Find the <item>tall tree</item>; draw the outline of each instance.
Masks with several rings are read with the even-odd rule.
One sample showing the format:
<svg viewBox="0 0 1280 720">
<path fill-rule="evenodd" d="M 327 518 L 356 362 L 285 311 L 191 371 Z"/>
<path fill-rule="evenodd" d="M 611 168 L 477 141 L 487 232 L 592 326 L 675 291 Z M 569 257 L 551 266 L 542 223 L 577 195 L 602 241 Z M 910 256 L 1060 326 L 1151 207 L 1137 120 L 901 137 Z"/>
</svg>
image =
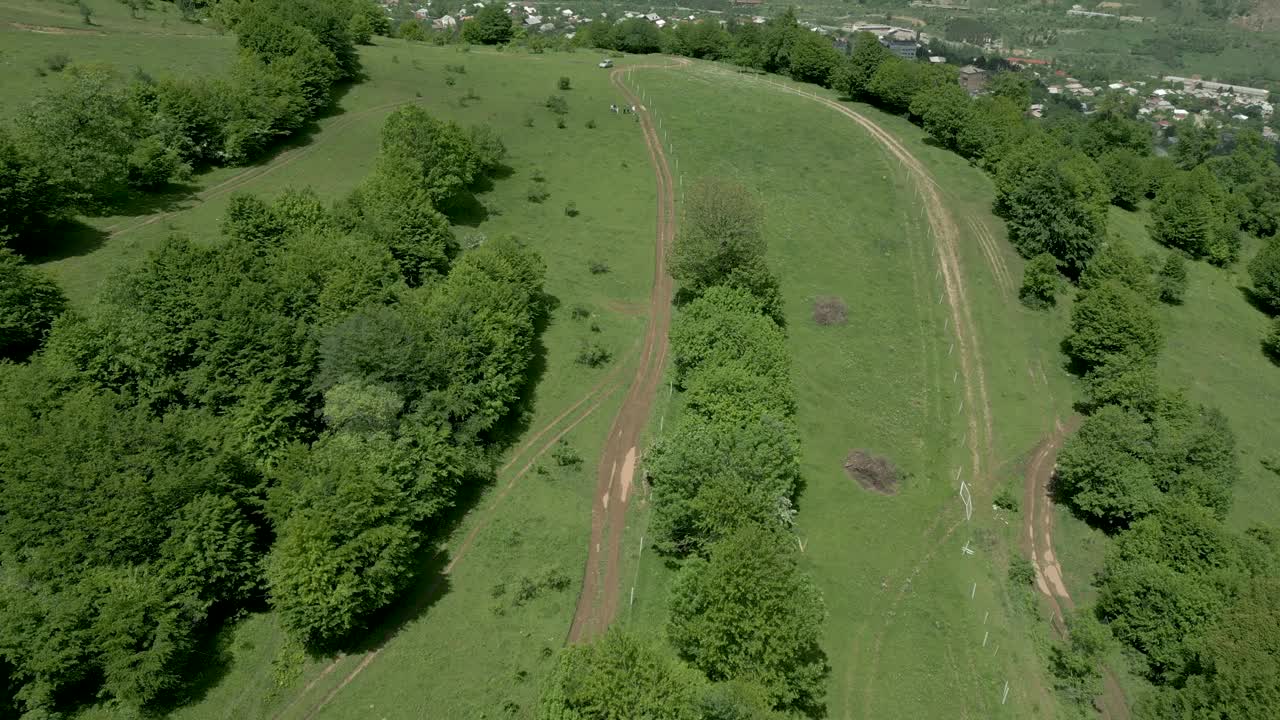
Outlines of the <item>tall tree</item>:
<svg viewBox="0 0 1280 720">
<path fill-rule="evenodd" d="M 1217 265 L 1225 265 L 1234 261 L 1238 254 L 1241 243 L 1234 218 L 1229 216 L 1226 197 L 1212 174 L 1202 166 L 1190 171 L 1176 174 L 1163 185 L 1152 206 L 1151 235 L 1156 241 L 1199 258 L 1204 258 Z"/>
<path fill-rule="evenodd" d="M 743 678 L 762 684 L 776 708 L 816 714 L 821 705 L 828 665 L 818 642 L 826 613 L 819 589 L 799 568 L 792 539 L 765 527 L 748 525 L 713 546 L 708 560 L 692 559 L 682 568 L 673 585 L 667 635 L 680 654 L 714 681 Z"/>
<path fill-rule="evenodd" d="M 463 39 L 470 43 L 490 45 L 502 44 L 508 42 L 514 34 L 514 27 L 511 19 L 504 4 L 493 2 L 483 7 L 468 20 L 464 21 L 462 29 Z"/>
<path fill-rule="evenodd" d="M 1264 245 L 1249 263 L 1248 268 L 1253 287 L 1252 291 L 1261 303 L 1274 313 L 1280 314 L 1280 239 L 1272 239 Z"/>
<path fill-rule="evenodd" d="M 1071 332 L 1065 340 L 1071 356 L 1091 367 L 1105 362 L 1111 355 L 1122 354 L 1150 361 L 1154 359 L 1163 345 L 1163 336 L 1158 323 L 1147 302 L 1131 290 L 1114 280 L 1107 280 L 1082 295 L 1071 311 Z"/>
<path fill-rule="evenodd" d="M 58 286 L 41 271 L 23 264 L 22 258 L 4 247 L 0 247 L 0 358 L 22 359 L 38 347 L 51 327 L 55 318 L 65 310 L 66 300 Z"/>
<path fill-rule="evenodd" d="M 1109 193 L 1105 181 L 1095 163 L 1081 153 L 1065 148 L 1045 135 L 1022 143 L 1000 162 L 997 169 L 995 211 L 1008 221 L 1011 241 L 1024 256 L 1032 257 L 1046 251 L 1058 259 L 1070 274 L 1078 273 L 1092 256 L 1104 236 Z"/>
<path fill-rule="evenodd" d="M 883 63 L 893 57 L 890 51 L 882 45 L 874 34 L 867 32 L 857 34 L 853 40 L 849 58 L 844 67 L 838 70 L 833 86 L 850 98 L 857 99 L 867 92 L 871 79 Z"/>
</svg>

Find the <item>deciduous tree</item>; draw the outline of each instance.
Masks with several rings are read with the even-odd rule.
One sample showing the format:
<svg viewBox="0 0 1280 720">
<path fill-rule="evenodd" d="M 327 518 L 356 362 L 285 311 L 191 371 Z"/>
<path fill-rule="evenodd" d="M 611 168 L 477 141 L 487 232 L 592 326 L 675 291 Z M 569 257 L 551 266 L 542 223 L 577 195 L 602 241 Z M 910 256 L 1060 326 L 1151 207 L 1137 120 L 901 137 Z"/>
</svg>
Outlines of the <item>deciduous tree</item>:
<svg viewBox="0 0 1280 720">
<path fill-rule="evenodd" d="M 798 567 L 794 544 L 775 530 L 749 524 L 712 547 L 709 559 L 691 558 L 682 569 L 673 584 L 667 635 L 680 654 L 714 681 L 745 678 L 762 684 L 776 708 L 812 713 L 820 707 L 828 666 L 819 642 L 826 613 L 819 589 Z"/>
<path fill-rule="evenodd" d="M 66 305 L 65 297 L 56 284 L 41 271 L 23 264 L 22 258 L 6 248 L 0 247 L 0 358 L 21 359 L 38 347 L 51 327 L 55 318 L 62 313 Z"/>
<path fill-rule="evenodd" d="M 1153 360 L 1163 345 L 1163 336 L 1157 320 L 1146 302 L 1130 289 L 1113 280 L 1107 280 L 1082 295 L 1072 310 L 1070 334 L 1065 341 L 1072 357 L 1088 366 L 1100 364 L 1113 355 L 1126 354 L 1141 359 Z"/>
</svg>

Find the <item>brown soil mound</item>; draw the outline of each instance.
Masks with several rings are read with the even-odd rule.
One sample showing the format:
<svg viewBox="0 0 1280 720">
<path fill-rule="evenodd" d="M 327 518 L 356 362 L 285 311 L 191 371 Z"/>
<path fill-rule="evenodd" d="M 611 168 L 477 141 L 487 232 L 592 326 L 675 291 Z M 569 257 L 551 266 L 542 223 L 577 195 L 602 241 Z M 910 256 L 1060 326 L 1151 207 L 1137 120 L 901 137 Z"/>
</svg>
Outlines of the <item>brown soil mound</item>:
<svg viewBox="0 0 1280 720">
<path fill-rule="evenodd" d="M 844 324 L 847 319 L 847 306 L 841 298 L 834 296 L 825 296 L 816 298 L 814 305 L 813 314 L 814 321 L 819 325 L 826 326 Z"/>
<path fill-rule="evenodd" d="M 864 450 L 852 450 L 844 461 L 844 468 L 849 475 L 865 489 L 891 495 L 896 494 L 900 480 L 900 475 L 898 471 L 886 458 L 874 456 Z"/>
</svg>

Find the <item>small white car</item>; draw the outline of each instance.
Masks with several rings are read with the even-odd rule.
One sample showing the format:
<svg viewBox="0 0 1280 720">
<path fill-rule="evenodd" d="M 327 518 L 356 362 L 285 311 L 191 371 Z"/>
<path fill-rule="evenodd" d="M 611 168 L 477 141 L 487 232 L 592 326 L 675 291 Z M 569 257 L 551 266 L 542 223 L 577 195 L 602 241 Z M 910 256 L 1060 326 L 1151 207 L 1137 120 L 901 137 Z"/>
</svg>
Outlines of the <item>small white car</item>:
<svg viewBox="0 0 1280 720">
<path fill-rule="evenodd" d="M 613 61 L 609 58 L 604 58 L 598 65 L 599 68 L 608 68 L 613 67 Z"/>
</svg>

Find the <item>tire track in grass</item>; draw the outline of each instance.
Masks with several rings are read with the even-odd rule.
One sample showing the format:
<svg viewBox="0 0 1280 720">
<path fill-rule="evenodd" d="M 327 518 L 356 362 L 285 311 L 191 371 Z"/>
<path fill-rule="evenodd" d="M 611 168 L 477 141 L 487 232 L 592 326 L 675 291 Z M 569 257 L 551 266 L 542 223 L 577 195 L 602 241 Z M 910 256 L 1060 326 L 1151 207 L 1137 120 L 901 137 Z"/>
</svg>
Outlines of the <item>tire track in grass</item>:
<svg viewBox="0 0 1280 720">
<path fill-rule="evenodd" d="M 973 234 L 977 238 L 979 246 L 1003 295 L 1012 296 L 1014 287 L 1007 265 L 989 228 L 980 220 L 971 217 L 966 220 Z"/>
<path fill-rule="evenodd" d="M 618 376 L 627 363 L 619 362 L 612 371 L 585 395 L 555 418 L 545 424 L 515 452 L 514 456 L 499 470 L 499 474 L 506 472 L 545 435 L 558 427 L 557 431 L 532 454 L 485 511 L 485 517 L 465 537 L 442 572 L 442 576 L 449 576 L 463 560 L 481 531 L 491 522 L 493 514 L 515 485 L 542 455 L 585 420 L 622 386 Z M 394 630 L 387 632 L 376 648 L 365 653 L 356 667 L 332 690 L 307 712 L 305 718 L 313 718 L 373 662 L 394 634 Z M 286 715 L 311 693 L 323 678 L 333 673 L 351 655 L 341 654 L 332 661 L 285 707 L 272 716 L 273 720 L 278 720 Z M 425 590 L 419 602 L 426 603 L 434 599 L 444 586 L 439 578 Z M 567 419 L 569 424 L 561 426 Z"/>
</svg>

